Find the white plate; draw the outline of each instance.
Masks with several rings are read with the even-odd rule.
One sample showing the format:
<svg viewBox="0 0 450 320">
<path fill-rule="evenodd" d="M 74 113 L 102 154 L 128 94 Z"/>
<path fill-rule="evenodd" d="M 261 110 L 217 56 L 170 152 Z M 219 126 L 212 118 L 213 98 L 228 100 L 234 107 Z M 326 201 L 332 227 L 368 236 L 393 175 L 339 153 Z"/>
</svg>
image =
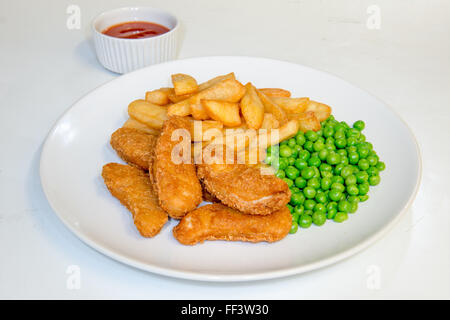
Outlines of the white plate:
<svg viewBox="0 0 450 320">
<path fill-rule="evenodd" d="M 332 75 L 295 64 L 267 59 L 247 57 L 206 57 L 174 61 L 149 67 L 122 76 L 96 89 L 74 104 L 59 120 L 49 134 L 42 151 L 40 171 L 43 188 L 50 204 L 63 223 L 82 240 L 102 253 L 122 262 L 144 270 L 169 276 L 191 279 L 214 281 L 239 281 L 274 278 L 308 271 L 334 263 L 356 253 L 380 238 L 400 217 L 412 202 L 418 188 L 421 174 L 420 154 L 414 136 L 403 121 L 389 108 L 379 100 L 358 88 Z M 336 118 L 351 123 L 360 118 L 366 122 L 365 134 L 387 167 L 381 174 L 381 183 L 369 191 L 370 198 L 345 222 L 341 224 L 328 221 L 323 227 L 312 226 L 273 244 L 212 241 L 191 247 L 179 244 L 173 237 L 171 230 L 177 223 L 173 220 L 165 226 L 159 235 L 151 239 L 142 238 L 135 229 L 130 214 L 108 191 L 104 185 L 101 176 L 102 165 L 109 162 L 122 162 L 109 145 L 110 135 L 127 119 L 127 105 L 134 99 L 142 98 L 147 90 L 170 85 L 170 75 L 174 73 L 186 73 L 195 76 L 200 82 L 233 71 L 242 83 L 250 81 L 257 87 L 278 87 L 290 90 L 293 96 L 307 96 L 330 105 Z"/>
</svg>

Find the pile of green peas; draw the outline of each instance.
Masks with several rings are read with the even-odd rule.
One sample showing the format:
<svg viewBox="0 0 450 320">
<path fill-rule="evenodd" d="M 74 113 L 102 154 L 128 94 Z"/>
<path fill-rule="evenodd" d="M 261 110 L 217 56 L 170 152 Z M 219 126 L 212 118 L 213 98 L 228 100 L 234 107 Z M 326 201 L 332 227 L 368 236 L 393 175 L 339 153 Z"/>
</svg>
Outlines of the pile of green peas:
<svg viewBox="0 0 450 320">
<path fill-rule="evenodd" d="M 268 148 L 265 162 L 276 169 L 275 175 L 287 183 L 292 193 L 290 203 L 287 205 L 292 215 L 292 225 L 290 233 L 297 233 L 298 227 L 308 228 L 313 224 L 321 227 L 328 219 L 339 223 L 348 219 L 348 215 L 356 212 L 358 208 L 358 203 L 366 201 L 369 197 L 369 187 L 378 185 L 380 181 L 379 173 L 385 169 L 385 163 L 380 161 L 371 143 L 366 141 L 366 138 L 362 132 L 366 124 L 360 120 L 356 121 L 351 128 L 345 121 L 338 122 L 332 115 L 321 123 L 321 129 L 317 131 L 298 132 L 295 137 Z"/>
</svg>

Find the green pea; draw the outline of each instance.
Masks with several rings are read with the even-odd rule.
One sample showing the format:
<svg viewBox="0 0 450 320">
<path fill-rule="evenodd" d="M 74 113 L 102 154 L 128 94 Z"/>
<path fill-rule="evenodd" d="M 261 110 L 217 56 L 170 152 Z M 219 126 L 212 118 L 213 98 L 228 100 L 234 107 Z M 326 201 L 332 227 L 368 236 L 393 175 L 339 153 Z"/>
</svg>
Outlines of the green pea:
<svg viewBox="0 0 450 320">
<path fill-rule="evenodd" d="M 340 163 L 345 165 L 349 164 L 349 162 L 348 157 L 341 157 L 341 159 Z"/>
<path fill-rule="evenodd" d="M 363 182 L 365 183 L 361 183 L 358 187 L 359 191 L 359 195 L 366 195 L 368 193 L 369 189 L 369 183 L 367 182 Z"/>
<path fill-rule="evenodd" d="M 292 150 L 288 145 L 284 145 L 280 147 L 280 156 L 286 158 L 291 156 L 292 154 Z"/>
<path fill-rule="evenodd" d="M 343 184 L 344 183 L 344 179 L 340 176 L 336 176 L 332 177 L 332 183 L 337 183 L 335 182 Z"/>
<path fill-rule="evenodd" d="M 365 123 L 363 122 L 365 121 L 360 120 L 356 121 L 353 125 L 353 128 L 358 129 L 356 130 L 362 131 L 365 127 Z"/>
<path fill-rule="evenodd" d="M 290 229 L 289 233 L 292 234 L 296 233 L 298 230 L 298 223 L 295 221 L 293 221 Z"/>
<path fill-rule="evenodd" d="M 303 189 L 307 184 L 307 180 L 302 177 L 297 177 L 299 178 L 296 178 L 294 182 L 297 187 L 301 189 Z"/>
<path fill-rule="evenodd" d="M 357 179 L 355 175 L 350 175 L 345 179 L 345 183 L 348 187 L 348 185 L 356 184 L 357 183 Z"/>
<path fill-rule="evenodd" d="M 328 197 L 333 201 L 339 201 L 341 199 L 342 193 L 341 191 L 335 189 L 331 189 L 329 192 Z"/>
<path fill-rule="evenodd" d="M 292 148 L 296 145 L 296 142 L 295 138 L 292 138 L 288 140 L 288 146 Z"/>
<path fill-rule="evenodd" d="M 285 145 L 289 144 L 288 143 L 288 142 L 289 141 L 285 140 L 283 141 L 279 144 L 280 146 Z"/>
<path fill-rule="evenodd" d="M 311 187 L 308 186 L 303 189 L 303 194 L 304 194 L 306 198 L 311 199 L 315 197 L 316 193 L 316 189 L 315 189 L 312 187 Z"/>
<path fill-rule="evenodd" d="M 280 158 L 279 161 L 279 168 L 283 170 L 288 166 L 288 160 L 284 158 Z"/>
<path fill-rule="evenodd" d="M 359 160 L 359 156 L 357 152 L 351 152 L 351 154 L 350 152 L 348 156 L 349 162 L 349 163 L 353 164 L 357 164 Z"/>
<path fill-rule="evenodd" d="M 347 151 L 344 149 L 340 149 L 335 153 L 337 153 L 342 157 L 346 157 L 347 155 Z"/>
<path fill-rule="evenodd" d="M 293 166 L 295 162 L 296 158 L 293 156 L 288 158 L 287 157 L 289 166 Z"/>
<path fill-rule="evenodd" d="M 359 202 L 360 200 L 358 196 L 354 195 L 353 196 L 349 196 L 347 199 L 350 203 Z"/>
<path fill-rule="evenodd" d="M 321 176 L 319 169 L 316 167 L 312 167 L 314 171 L 314 175 L 313 178 L 320 178 Z"/>
<path fill-rule="evenodd" d="M 327 194 L 324 192 L 320 192 L 322 193 L 317 193 L 315 197 L 316 202 L 318 203 L 325 204 L 327 202 L 328 198 Z"/>
<path fill-rule="evenodd" d="M 378 185 L 380 182 L 380 176 L 378 175 L 372 175 L 374 176 L 370 176 L 368 181 L 369 183 L 369 185 L 374 186 Z"/>
<path fill-rule="evenodd" d="M 291 205 L 287 204 L 287 206 L 290 212 L 292 213 L 293 211 L 293 207 Z"/>
<path fill-rule="evenodd" d="M 357 181 L 357 183 L 360 183 L 367 182 L 369 178 L 369 175 L 364 171 L 360 171 L 355 174 Z"/>
<path fill-rule="evenodd" d="M 347 165 L 343 164 L 340 164 L 336 165 L 334 169 L 334 173 L 337 175 L 340 175 L 342 171 L 342 169 Z"/>
<path fill-rule="evenodd" d="M 335 215 L 337 214 L 337 210 L 336 208 L 332 208 L 332 209 L 327 210 L 327 219 L 334 219 Z"/>
<path fill-rule="evenodd" d="M 315 172 L 313 168 L 309 167 L 305 168 L 301 171 L 301 176 L 305 179 L 309 180 L 309 179 L 313 178 L 313 177 L 315 174 Z"/>
<path fill-rule="evenodd" d="M 318 189 L 321 187 L 321 182 L 319 178 L 314 178 L 314 177 L 309 180 L 308 181 L 307 186 L 311 187 L 317 190 Z"/>
<path fill-rule="evenodd" d="M 294 211 L 293 213 L 292 211 L 292 221 L 293 221 L 297 222 L 299 217 L 299 214 L 298 213 Z"/>
<path fill-rule="evenodd" d="M 349 176 L 353 174 L 353 169 L 352 167 L 347 165 L 343 169 L 342 167 L 341 173 L 342 174 L 340 174 L 343 179 L 345 179 Z"/>
<path fill-rule="evenodd" d="M 317 203 L 315 206 L 313 211 L 316 212 L 321 212 L 325 213 L 326 211 L 326 207 L 325 205 L 321 203 Z"/>
<path fill-rule="evenodd" d="M 323 130 L 323 136 L 327 138 L 330 137 L 332 137 L 334 134 L 334 130 L 332 126 L 326 125 Z"/>
<path fill-rule="evenodd" d="M 357 152 L 357 147 L 355 146 L 347 146 L 346 150 L 347 150 L 348 153 Z"/>
<path fill-rule="evenodd" d="M 346 139 L 344 138 L 338 138 L 335 140 L 335 144 L 337 148 L 341 149 L 346 147 L 347 143 Z"/>
<path fill-rule="evenodd" d="M 364 136 L 362 133 L 358 139 L 358 143 L 365 142 L 366 140 L 365 134 Z"/>
<path fill-rule="evenodd" d="M 358 167 L 362 170 L 367 170 L 370 166 L 369 162 L 365 159 L 360 159 L 358 163 Z"/>
<path fill-rule="evenodd" d="M 375 156 L 368 156 L 367 159 L 369 163 L 370 166 L 375 166 L 377 164 L 378 160 Z"/>
<path fill-rule="evenodd" d="M 310 215 L 303 213 L 305 214 L 300 215 L 298 223 L 301 228 L 309 228 L 311 226 L 312 222 L 312 217 Z"/>
<path fill-rule="evenodd" d="M 385 170 L 385 166 L 386 167 L 384 162 L 379 161 L 376 165 L 376 169 L 377 167 L 378 171 L 382 171 Z"/>
<path fill-rule="evenodd" d="M 300 159 L 296 159 L 294 165 L 297 169 L 302 170 L 307 167 L 308 167 L 308 164 L 306 160 Z"/>
<path fill-rule="evenodd" d="M 336 165 L 336 164 L 340 163 L 341 159 L 341 156 L 339 154 L 335 153 L 329 153 L 326 160 L 328 164 L 332 165 Z"/>
<path fill-rule="evenodd" d="M 326 218 L 326 213 L 324 212 L 315 211 L 312 216 L 312 221 L 314 224 L 318 226 L 322 226 L 326 221 L 327 217 Z"/>
<path fill-rule="evenodd" d="M 351 202 L 350 204 L 350 208 L 349 213 L 355 213 L 357 211 L 358 207 L 358 202 Z"/>
<path fill-rule="evenodd" d="M 305 201 L 305 196 L 302 192 L 298 192 L 291 195 L 290 203 L 295 206 L 303 204 Z"/>
<path fill-rule="evenodd" d="M 311 199 L 307 199 L 306 201 L 305 199 L 304 206 L 305 210 L 313 210 L 313 207 L 314 209 L 316 203 L 315 201 Z"/>
<path fill-rule="evenodd" d="M 379 174 L 378 169 L 375 167 L 369 167 L 366 171 L 369 175 L 370 176 L 374 176 Z"/>
<path fill-rule="evenodd" d="M 298 215 L 302 215 L 300 214 L 304 213 L 304 206 L 302 205 L 298 205 L 294 207 L 294 212 L 298 214 Z"/>
<path fill-rule="evenodd" d="M 348 213 L 350 209 L 351 205 L 347 200 L 343 200 L 338 203 L 338 210 L 342 212 L 346 212 Z"/>
<path fill-rule="evenodd" d="M 348 219 L 348 214 L 345 212 L 337 212 L 333 219 L 336 222 L 341 223 Z"/>
<path fill-rule="evenodd" d="M 313 156 L 315 157 L 311 157 L 308 161 L 308 165 L 312 167 L 316 167 L 320 166 L 321 162 L 320 158 L 317 156 Z"/>
<path fill-rule="evenodd" d="M 345 132 L 342 128 L 342 130 L 338 129 L 337 130 L 335 126 L 335 132 L 334 136 L 333 136 L 335 140 L 335 144 L 338 139 L 345 139 Z"/>
<path fill-rule="evenodd" d="M 285 173 L 284 170 L 280 170 L 280 169 L 276 171 L 275 176 L 279 178 L 283 178 L 285 177 Z"/>
<path fill-rule="evenodd" d="M 360 191 L 357 185 L 355 184 L 351 184 L 353 185 L 348 185 L 346 188 L 347 193 L 350 195 L 354 195 L 354 196 L 358 195 Z"/>
<path fill-rule="evenodd" d="M 331 178 L 333 177 L 333 173 L 328 171 L 321 171 L 321 177 L 324 178 Z"/>
<path fill-rule="evenodd" d="M 349 128 L 346 132 L 346 134 L 347 138 L 352 137 L 358 138 L 360 135 L 360 131 L 357 131 L 359 130 L 353 128 Z"/>
<path fill-rule="evenodd" d="M 308 130 L 305 134 L 306 139 L 308 139 L 310 141 L 315 142 L 319 137 L 317 133 L 311 130 Z"/>
<path fill-rule="evenodd" d="M 293 181 L 291 179 L 284 177 L 286 178 L 282 178 L 282 180 L 286 182 L 289 188 L 290 187 L 293 185 Z"/>
<path fill-rule="evenodd" d="M 334 145 L 335 141 L 334 137 L 330 137 L 326 138 L 325 144 L 327 145 L 331 145 L 331 146 L 335 147 Z"/>
<path fill-rule="evenodd" d="M 322 140 L 318 140 L 314 143 L 313 148 L 316 152 L 318 152 L 324 149 L 325 147 L 325 145 L 323 141 Z"/>
<path fill-rule="evenodd" d="M 309 150 L 307 151 L 313 152 L 313 142 L 308 140 L 309 141 L 306 141 L 303 147 L 305 148 L 303 149 Z"/>
<path fill-rule="evenodd" d="M 325 150 L 325 145 L 324 148 L 321 150 L 320 150 L 318 155 L 320 160 L 323 161 L 325 161 L 328 155 L 329 152 L 326 148 Z"/>
<path fill-rule="evenodd" d="M 295 180 L 298 176 L 299 178 L 300 172 L 296 167 L 292 166 L 288 166 L 285 170 L 286 177 L 292 180 Z"/>
<path fill-rule="evenodd" d="M 369 195 L 361 195 L 359 196 L 360 202 L 364 202 L 368 200 L 369 199 Z"/>
<path fill-rule="evenodd" d="M 326 163 L 322 163 L 319 167 L 320 172 L 321 171 L 325 171 L 332 172 L 333 168 L 332 166 Z"/>
<path fill-rule="evenodd" d="M 358 142 L 357 137 L 353 136 L 351 136 L 347 138 L 347 147 L 351 147 L 356 146 Z"/>
<path fill-rule="evenodd" d="M 322 190 L 327 190 L 331 188 L 332 183 L 332 179 L 328 177 L 324 177 L 321 181 L 321 186 Z"/>
<path fill-rule="evenodd" d="M 302 191 L 297 187 L 293 185 L 293 186 L 290 187 L 290 189 L 292 194 L 297 193 Z"/>
<path fill-rule="evenodd" d="M 305 144 L 306 140 L 305 136 L 302 134 L 297 134 L 296 138 L 296 142 L 299 146 L 303 146 Z"/>
<path fill-rule="evenodd" d="M 368 157 L 370 151 L 367 147 L 363 145 L 359 145 L 357 148 L 358 156 L 359 154 L 360 159 L 364 159 Z"/>
<path fill-rule="evenodd" d="M 342 192 L 346 191 L 345 190 L 345 186 L 343 184 L 336 182 L 331 184 L 331 190 L 336 190 Z"/>
</svg>

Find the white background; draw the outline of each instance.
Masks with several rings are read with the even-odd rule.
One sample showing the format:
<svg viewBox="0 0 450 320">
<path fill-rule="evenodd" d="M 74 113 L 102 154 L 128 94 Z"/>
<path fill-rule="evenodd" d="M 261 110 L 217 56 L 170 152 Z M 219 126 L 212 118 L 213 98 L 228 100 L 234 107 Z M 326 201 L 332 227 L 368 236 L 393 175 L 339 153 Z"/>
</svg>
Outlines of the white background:
<svg viewBox="0 0 450 320">
<path fill-rule="evenodd" d="M 448 184 L 450 176 L 450 2 L 443 0 L 374 0 L 366 1 L 284 0 L 280 1 L 242 0 L 213 1 L 209 0 L 85 1 L 16 1 L 0 0 L 0 298 L 69 298 L 225 299 L 394 298 L 450 298 L 450 206 Z M 302 275 L 267 281 L 240 283 L 206 283 L 167 278 L 137 270 L 114 261 L 85 245 L 67 230 L 51 210 L 41 189 L 38 170 L 41 148 L 46 135 L 58 117 L 77 100 L 91 90 L 118 76 L 100 67 L 91 44 L 90 22 L 94 16 L 105 10 L 128 5 L 147 5 L 169 10 L 181 20 L 183 36 L 179 58 L 215 55 L 242 55 L 267 57 L 294 62 L 336 74 L 377 96 L 395 109 L 411 127 L 421 147 L 423 162 L 422 184 L 414 204 L 399 223 L 381 240 L 363 252 L 336 265 Z M 67 6 L 77 4 L 81 10 L 81 30 L 70 30 L 66 28 Z M 367 7 L 377 5 L 381 11 L 381 28 L 376 30 L 367 29 Z M 68 269 L 70 265 L 80 266 L 81 289 L 67 289 Z M 379 287 L 372 280 L 379 274 Z"/>
</svg>

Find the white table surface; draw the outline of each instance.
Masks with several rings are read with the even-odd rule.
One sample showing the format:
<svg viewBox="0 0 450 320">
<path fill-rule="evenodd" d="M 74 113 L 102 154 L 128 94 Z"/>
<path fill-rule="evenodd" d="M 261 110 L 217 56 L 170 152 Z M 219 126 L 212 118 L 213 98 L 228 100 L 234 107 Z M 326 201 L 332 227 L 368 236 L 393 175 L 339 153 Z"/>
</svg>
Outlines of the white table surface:
<svg viewBox="0 0 450 320">
<path fill-rule="evenodd" d="M 450 298 L 450 195 L 448 183 L 450 174 L 450 2 L 445 0 L 391 0 L 347 1 L 287 0 L 278 1 L 238 0 L 216 1 L 207 0 L 87 1 L 16 1 L 0 0 L 0 298 L 95 298 L 198 299 L 365 298 Z M 240 283 L 206 283 L 168 278 L 137 270 L 112 260 L 87 246 L 66 229 L 51 210 L 41 189 L 38 169 L 42 144 L 49 130 L 59 116 L 77 100 L 94 88 L 116 77 L 98 64 L 90 40 L 90 22 L 95 15 L 107 9 L 138 4 L 153 6 L 171 11 L 182 21 L 183 37 L 179 58 L 215 55 L 242 55 L 267 57 L 294 62 L 333 73 L 376 95 L 394 108 L 412 128 L 420 145 L 423 159 L 422 183 L 415 202 L 399 223 L 382 239 L 361 253 L 333 266 L 305 274 L 267 281 Z M 70 4 L 78 5 L 81 11 L 81 27 L 78 31 L 66 28 L 67 8 Z M 366 24 L 370 16 L 366 9 L 371 5 L 377 5 L 381 14 L 380 29 L 369 29 Z M 80 289 L 67 287 L 68 267 L 78 265 L 80 273 Z"/>
</svg>

